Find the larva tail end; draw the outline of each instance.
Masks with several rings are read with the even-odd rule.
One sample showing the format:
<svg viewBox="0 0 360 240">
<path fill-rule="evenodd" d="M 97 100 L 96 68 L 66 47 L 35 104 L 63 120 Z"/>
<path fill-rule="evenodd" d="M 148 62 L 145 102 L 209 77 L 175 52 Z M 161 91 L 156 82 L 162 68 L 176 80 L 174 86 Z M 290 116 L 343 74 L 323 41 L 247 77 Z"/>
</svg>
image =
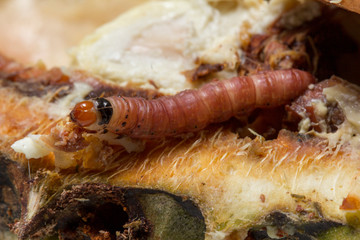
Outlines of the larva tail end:
<svg viewBox="0 0 360 240">
<path fill-rule="evenodd" d="M 71 111 L 70 116 L 71 120 L 77 124 L 82 127 L 87 127 L 91 125 L 97 121 L 97 116 L 93 101 L 84 101 L 76 104 L 73 110 Z"/>
</svg>

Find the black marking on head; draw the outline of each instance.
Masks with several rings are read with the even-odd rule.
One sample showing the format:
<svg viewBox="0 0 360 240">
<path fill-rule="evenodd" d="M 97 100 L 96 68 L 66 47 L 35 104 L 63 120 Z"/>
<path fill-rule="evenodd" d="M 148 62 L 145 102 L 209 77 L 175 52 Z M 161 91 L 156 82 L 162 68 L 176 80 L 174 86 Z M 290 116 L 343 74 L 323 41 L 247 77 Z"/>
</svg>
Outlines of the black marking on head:
<svg viewBox="0 0 360 240">
<path fill-rule="evenodd" d="M 126 122 L 122 122 L 121 126 L 122 124 L 122 127 L 124 127 L 126 126 Z"/>
<path fill-rule="evenodd" d="M 193 127 L 196 129 L 199 127 L 196 125 Z"/>
<path fill-rule="evenodd" d="M 128 113 L 125 117 L 126 120 L 128 117 Z"/>
<path fill-rule="evenodd" d="M 103 129 L 103 134 L 105 134 L 109 131 L 107 129 Z"/>
<path fill-rule="evenodd" d="M 99 111 L 100 115 L 101 115 L 101 119 L 98 123 L 99 125 L 108 124 L 113 114 L 113 107 L 112 107 L 110 102 L 105 98 L 96 98 L 94 101 L 96 110 Z"/>
<path fill-rule="evenodd" d="M 141 126 L 142 125 L 137 125 L 137 128 L 140 128 Z"/>
</svg>

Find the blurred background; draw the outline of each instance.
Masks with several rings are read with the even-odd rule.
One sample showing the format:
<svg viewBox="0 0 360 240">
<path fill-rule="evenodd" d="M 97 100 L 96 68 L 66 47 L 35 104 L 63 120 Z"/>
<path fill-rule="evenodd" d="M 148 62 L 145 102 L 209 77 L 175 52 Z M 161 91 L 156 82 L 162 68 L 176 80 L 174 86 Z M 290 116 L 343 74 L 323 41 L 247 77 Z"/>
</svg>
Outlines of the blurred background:
<svg viewBox="0 0 360 240">
<path fill-rule="evenodd" d="M 120 14 L 128 9 L 145 1 L 146 0 L 60 0 L 0 0 L 0 30 L 1 34 L 0 43 L 0 53 L 26 64 L 32 64 L 42 60 L 48 67 L 68 65 L 70 62 L 67 52 L 71 47 L 76 45 L 84 36 L 92 32 L 99 26 L 113 19 Z"/>
</svg>

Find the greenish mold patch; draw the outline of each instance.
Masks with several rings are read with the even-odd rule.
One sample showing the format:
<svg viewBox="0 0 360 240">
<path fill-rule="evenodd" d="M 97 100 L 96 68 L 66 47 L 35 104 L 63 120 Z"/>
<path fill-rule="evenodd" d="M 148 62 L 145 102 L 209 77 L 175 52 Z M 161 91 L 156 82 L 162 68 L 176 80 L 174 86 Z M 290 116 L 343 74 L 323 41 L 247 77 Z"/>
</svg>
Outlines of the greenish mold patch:
<svg viewBox="0 0 360 240">
<path fill-rule="evenodd" d="M 360 238 L 360 231 L 353 228 L 349 226 L 342 226 L 338 227 L 335 227 L 330 229 L 324 233 L 320 235 L 319 234 L 318 240 L 359 240 Z"/>
<path fill-rule="evenodd" d="M 139 195 L 139 200 L 141 204 L 144 214 L 152 227 L 151 235 L 149 239 L 157 239 L 186 240 L 200 240 L 205 238 L 205 225 L 203 217 L 198 209 L 188 200 L 183 201 L 181 198 L 172 196 L 165 193 L 154 193 L 150 194 L 148 193 Z"/>
</svg>

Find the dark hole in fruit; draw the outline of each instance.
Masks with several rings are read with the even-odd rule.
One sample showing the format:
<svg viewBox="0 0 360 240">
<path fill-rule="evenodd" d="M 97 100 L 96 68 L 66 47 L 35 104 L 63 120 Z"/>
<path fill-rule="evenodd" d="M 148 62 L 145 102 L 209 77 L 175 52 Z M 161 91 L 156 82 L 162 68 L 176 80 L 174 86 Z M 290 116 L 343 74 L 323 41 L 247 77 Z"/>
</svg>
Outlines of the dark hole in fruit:
<svg viewBox="0 0 360 240">
<path fill-rule="evenodd" d="M 95 229 L 106 231 L 115 236 L 117 231 L 119 232 L 123 232 L 124 230 L 123 226 L 127 223 L 129 218 L 126 212 L 124 211 L 122 206 L 114 204 L 115 203 L 106 203 L 94 209 L 94 217 L 91 219 L 90 224 L 94 226 L 94 230 Z"/>
</svg>

